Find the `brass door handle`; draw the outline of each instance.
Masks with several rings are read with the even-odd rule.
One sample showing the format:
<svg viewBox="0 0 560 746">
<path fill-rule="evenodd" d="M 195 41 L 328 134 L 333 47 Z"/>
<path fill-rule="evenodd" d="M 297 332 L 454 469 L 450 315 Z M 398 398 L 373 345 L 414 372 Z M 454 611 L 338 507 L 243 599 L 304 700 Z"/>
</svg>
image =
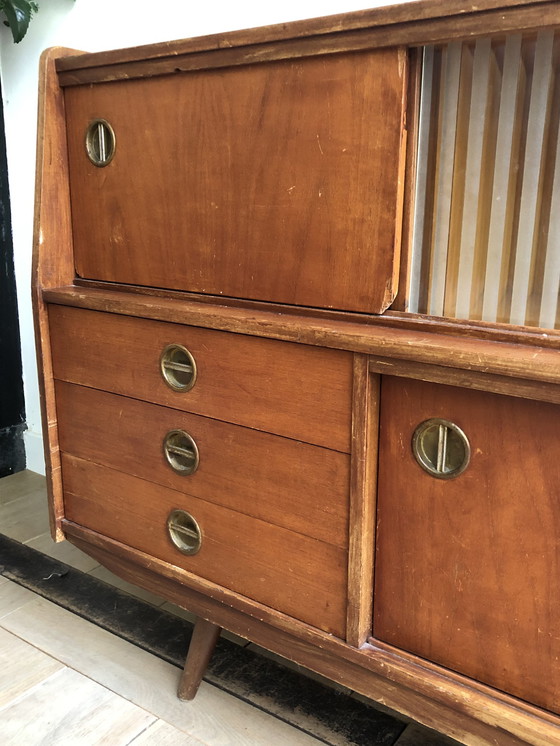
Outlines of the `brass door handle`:
<svg viewBox="0 0 560 746">
<path fill-rule="evenodd" d="M 172 542 L 178 550 L 185 554 L 191 555 L 195 554 L 200 550 L 202 541 L 202 534 L 199 525 L 193 516 L 186 511 L 178 509 L 174 509 L 169 515 L 167 521 L 167 529 Z"/>
<path fill-rule="evenodd" d="M 110 124 L 104 119 L 95 119 L 89 123 L 86 133 L 85 141 L 87 156 L 94 165 L 98 167 L 105 167 L 110 163 L 114 156 L 116 148 L 116 140 L 114 131 Z"/>
<path fill-rule="evenodd" d="M 179 344 L 170 344 L 163 349 L 160 358 L 160 370 L 163 378 L 166 384 L 175 391 L 182 392 L 189 391 L 195 385 L 197 374 L 197 369 L 195 359 L 188 349 Z"/>
<path fill-rule="evenodd" d="M 467 436 L 459 427 L 450 421 L 438 418 L 432 418 L 421 423 L 415 430 L 412 440 L 412 451 L 419 465 L 428 473 L 438 479 L 452 479 L 464 472 L 470 462 L 470 446 Z"/>
<path fill-rule="evenodd" d="M 175 472 L 181 475 L 189 475 L 194 473 L 198 467 L 199 463 L 199 452 L 195 441 L 185 430 L 172 430 L 167 433 L 163 442 L 163 448 L 164 454 L 168 463 Z"/>
</svg>

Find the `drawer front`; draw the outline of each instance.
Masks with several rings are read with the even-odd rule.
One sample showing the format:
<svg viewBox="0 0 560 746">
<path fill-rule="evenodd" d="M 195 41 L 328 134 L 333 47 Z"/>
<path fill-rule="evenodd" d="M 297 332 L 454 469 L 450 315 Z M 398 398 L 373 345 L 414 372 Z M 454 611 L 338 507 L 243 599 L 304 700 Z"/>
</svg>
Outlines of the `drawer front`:
<svg viewBox="0 0 560 746">
<path fill-rule="evenodd" d="M 407 57 L 396 48 L 200 71 L 147 79 L 65 88 L 74 248 L 77 272 L 81 277 L 275 302 L 371 312 L 384 311 L 396 290 L 394 273 L 402 180 L 399 175 Z M 84 140 L 89 124 L 100 117 L 110 122 L 117 141 L 113 160 L 101 169 L 87 158 Z"/>
<path fill-rule="evenodd" d="M 352 353 L 273 340 L 74 308 L 51 305 L 49 309 L 54 375 L 59 379 L 101 389 L 324 446 L 349 453 L 351 433 Z M 178 392 L 165 383 L 160 368 L 160 357 L 163 350 L 170 344 L 180 344 L 193 354 L 197 370 L 196 382 L 190 390 Z"/>
<path fill-rule="evenodd" d="M 558 591 L 560 584 L 560 462 L 558 451 L 560 406 L 423 382 L 387 377 L 382 380 L 376 581 L 374 612 L 374 634 L 378 638 L 526 700 L 557 712 L 560 699 L 560 603 Z M 451 479 L 431 476 L 414 458 L 411 443 L 418 424 L 437 417 L 459 426 L 470 442 L 470 462 L 463 472 Z M 457 438 L 447 430 L 448 469 L 452 467 Z M 437 441 L 427 448 L 428 468 L 437 455 Z"/>
<path fill-rule="evenodd" d="M 347 455 L 288 439 L 79 386 L 58 382 L 56 388 L 60 444 L 62 451 L 192 495 L 341 547 L 347 546 L 347 521 L 349 478 L 349 459 Z M 195 440 L 200 463 L 194 474 L 176 474 L 164 454 L 163 443 L 168 432 L 183 430 Z"/>
<path fill-rule="evenodd" d="M 65 455 L 63 459 L 63 475 L 66 516 L 70 520 L 174 565 L 339 637 L 344 637 L 345 623 L 346 552 L 330 545 L 272 525 L 257 519 L 104 467 Z M 197 521 L 202 537 L 199 551 L 193 555 L 185 555 L 174 546 L 167 531 L 168 516 L 172 510 L 185 510 Z"/>
</svg>

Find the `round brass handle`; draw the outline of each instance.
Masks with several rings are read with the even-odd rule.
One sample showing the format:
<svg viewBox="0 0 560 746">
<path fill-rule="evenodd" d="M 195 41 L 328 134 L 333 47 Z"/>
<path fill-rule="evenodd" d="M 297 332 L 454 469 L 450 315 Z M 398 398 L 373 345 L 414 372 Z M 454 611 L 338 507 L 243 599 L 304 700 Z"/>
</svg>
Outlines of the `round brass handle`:
<svg viewBox="0 0 560 746">
<path fill-rule="evenodd" d="M 110 124 L 105 119 L 94 119 L 88 126 L 86 131 L 85 142 L 87 156 L 94 165 L 98 167 L 103 167 L 109 164 L 114 156 L 116 148 L 116 139 L 114 131 Z"/>
<path fill-rule="evenodd" d="M 195 385 L 197 374 L 197 370 L 196 363 L 194 358 L 187 348 L 179 344 L 170 344 L 164 348 L 160 357 L 160 368 L 162 376 L 166 384 L 175 391 L 182 392 L 189 391 Z"/>
<path fill-rule="evenodd" d="M 182 430 L 172 430 L 167 433 L 163 442 L 163 451 L 168 463 L 175 472 L 181 475 L 189 475 L 194 473 L 198 467 L 199 463 L 199 452 L 195 441 L 188 433 Z"/>
<path fill-rule="evenodd" d="M 417 461 L 426 472 L 438 479 L 450 479 L 459 476 L 468 466 L 470 459 L 470 446 L 467 436 L 459 427 L 450 421 L 438 418 L 432 418 L 423 422 L 416 428 L 412 440 L 412 451 Z"/>
<path fill-rule="evenodd" d="M 167 529 L 171 540 L 177 549 L 183 553 L 189 555 L 195 554 L 200 550 L 202 541 L 202 534 L 199 525 L 193 516 L 184 510 L 176 509 L 169 514 L 167 521 Z"/>
</svg>

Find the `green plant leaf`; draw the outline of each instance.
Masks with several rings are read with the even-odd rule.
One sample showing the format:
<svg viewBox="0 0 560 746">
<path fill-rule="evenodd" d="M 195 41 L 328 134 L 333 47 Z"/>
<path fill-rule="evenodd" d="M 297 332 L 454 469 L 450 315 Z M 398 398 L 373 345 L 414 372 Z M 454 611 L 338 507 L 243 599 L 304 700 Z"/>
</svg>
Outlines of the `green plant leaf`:
<svg viewBox="0 0 560 746">
<path fill-rule="evenodd" d="M 27 31 L 32 16 L 38 9 L 37 3 L 26 0 L 3 0 L 0 4 L 0 9 L 4 12 L 15 43 L 19 43 L 24 37 Z"/>
</svg>

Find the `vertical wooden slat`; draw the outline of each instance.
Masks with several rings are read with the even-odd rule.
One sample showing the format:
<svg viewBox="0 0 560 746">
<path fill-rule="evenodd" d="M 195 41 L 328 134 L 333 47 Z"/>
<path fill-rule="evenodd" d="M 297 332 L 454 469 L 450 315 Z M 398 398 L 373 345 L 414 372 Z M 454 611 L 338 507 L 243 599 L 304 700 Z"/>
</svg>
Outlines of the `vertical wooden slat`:
<svg viewBox="0 0 560 746">
<path fill-rule="evenodd" d="M 473 66 L 473 80 L 470 110 L 463 216 L 460 246 L 460 254 L 455 315 L 459 318 L 469 318 L 473 278 L 475 246 L 479 216 L 479 199 L 483 169 L 489 166 L 482 163 L 484 139 L 487 122 L 486 113 L 489 91 L 489 79 L 491 56 L 492 52 L 490 39 L 481 39 L 476 42 Z"/>
<path fill-rule="evenodd" d="M 465 42 L 462 47 L 458 97 L 457 104 L 457 123 L 455 137 L 455 150 L 453 168 L 453 176 L 451 190 L 451 210 L 449 226 L 448 247 L 443 315 L 448 316 L 455 316 L 456 300 L 464 206 L 465 180 L 467 161 L 467 149 L 470 115 L 471 94 L 473 79 L 473 68 L 474 46 Z"/>
<path fill-rule="evenodd" d="M 489 220 L 489 190 L 494 171 L 494 147 L 496 126 L 493 115 L 497 72 L 497 64 L 490 39 L 482 39 L 476 42 L 474 57 L 472 91 L 469 118 L 469 134 L 466 169 L 463 217 L 455 315 L 459 318 L 475 318 L 480 312 L 478 300 L 486 259 L 486 248 Z"/>
<path fill-rule="evenodd" d="M 545 31 L 538 34 L 536 48 L 527 131 L 519 221 L 517 237 L 510 320 L 512 324 L 525 324 L 527 303 L 529 290 L 529 280 L 540 202 L 542 197 L 540 185 L 548 122 L 552 75 L 553 31 Z"/>
<path fill-rule="evenodd" d="M 487 259 L 484 286 L 484 295 L 482 317 L 485 321 L 497 321 L 502 262 L 508 255 L 508 249 L 512 236 L 512 220 L 511 209 L 518 173 L 517 164 L 520 114 L 519 105 L 522 95 L 523 67 L 521 53 L 522 35 L 514 35 L 507 38 L 505 45 L 496 148 Z"/>
<path fill-rule="evenodd" d="M 421 90 L 417 152 L 416 183 L 414 202 L 415 208 L 410 275 L 409 310 L 414 313 L 418 312 L 421 283 L 421 271 L 424 239 L 425 233 L 424 229 L 426 218 L 426 207 L 428 191 L 429 157 L 430 144 L 434 75 L 434 46 L 426 46 L 423 51 L 421 85 Z"/>
<path fill-rule="evenodd" d="M 548 234 L 548 240 L 541 303 L 539 325 L 544 328 L 554 328 L 559 304 L 560 278 L 560 129 L 556 147 L 556 155 L 554 177 L 551 199 L 550 218 Z"/>
<path fill-rule="evenodd" d="M 556 174 L 558 141 L 560 125 L 560 77 L 558 73 L 558 64 L 560 60 L 560 46 L 558 37 L 555 37 L 553 57 L 554 62 L 553 77 L 549 110 L 547 116 L 547 136 L 545 144 L 546 151 L 543 161 L 543 171 L 540 184 L 541 196 L 538 221 L 536 226 L 534 247 L 529 280 L 529 294 L 525 324 L 533 326 L 539 326 L 545 279 L 546 266 L 549 247 L 554 246 L 554 236 L 550 234 L 551 222 L 554 218 L 551 211 L 558 208 L 553 205 L 553 197 Z"/>
<path fill-rule="evenodd" d="M 403 133 L 406 138 L 406 147 L 401 154 L 404 177 L 402 221 L 402 227 L 398 290 L 392 308 L 399 311 L 410 311 L 409 288 L 412 258 L 414 254 L 412 244 L 414 232 L 417 155 L 418 122 L 422 64 L 422 50 L 417 48 L 409 51 L 409 59 L 408 90 L 406 106 L 406 118 Z"/>
<path fill-rule="evenodd" d="M 434 125 L 430 127 L 428 143 L 428 168 L 425 201 L 425 218 L 423 222 L 423 250 L 420 271 L 420 291 L 418 301 L 418 313 L 429 313 L 430 276 L 432 261 L 432 254 L 434 239 L 434 223 L 435 207 L 437 203 L 437 180 L 439 159 L 441 107 L 442 92 L 441 85 L 442 72 L 444 65 L 444 50 L 435 46 L 433 63 L 431 107 L 431 115 Z"/>
<path fill-rule="evenodd" d="M 480 186 L 478 196 L 478 211 L 473 264 L 473 271 L 472 288 L 470 302 L 470 318 L 481 319 L 482 313 L 489 233 L 491 213 L 491 204 L 495 165 L 495 157 L 498 126 L 498 116 L 500 101 L 500 93 L 502 74 L 501 65 L 503 61 L 504 42 L 493 42 L 489 59 L 488 80 L 488 93 L 485 119 Z"/>
<path fill-rule="evenodd" d="M 461 43 L 452 43 L 447 47 L 442 86 L 444 90 L 441 117 L 441 133 L 437 175 L 437 200 L 434 216 L 434 242 L 430 272 L 431 280 L 429 298 L 429 313 L 442 316 L 445 296 L 445 286 L 452 191 L 453 170 L 457 121 L 457 107 L 461 62 Z"/>
</svg>

